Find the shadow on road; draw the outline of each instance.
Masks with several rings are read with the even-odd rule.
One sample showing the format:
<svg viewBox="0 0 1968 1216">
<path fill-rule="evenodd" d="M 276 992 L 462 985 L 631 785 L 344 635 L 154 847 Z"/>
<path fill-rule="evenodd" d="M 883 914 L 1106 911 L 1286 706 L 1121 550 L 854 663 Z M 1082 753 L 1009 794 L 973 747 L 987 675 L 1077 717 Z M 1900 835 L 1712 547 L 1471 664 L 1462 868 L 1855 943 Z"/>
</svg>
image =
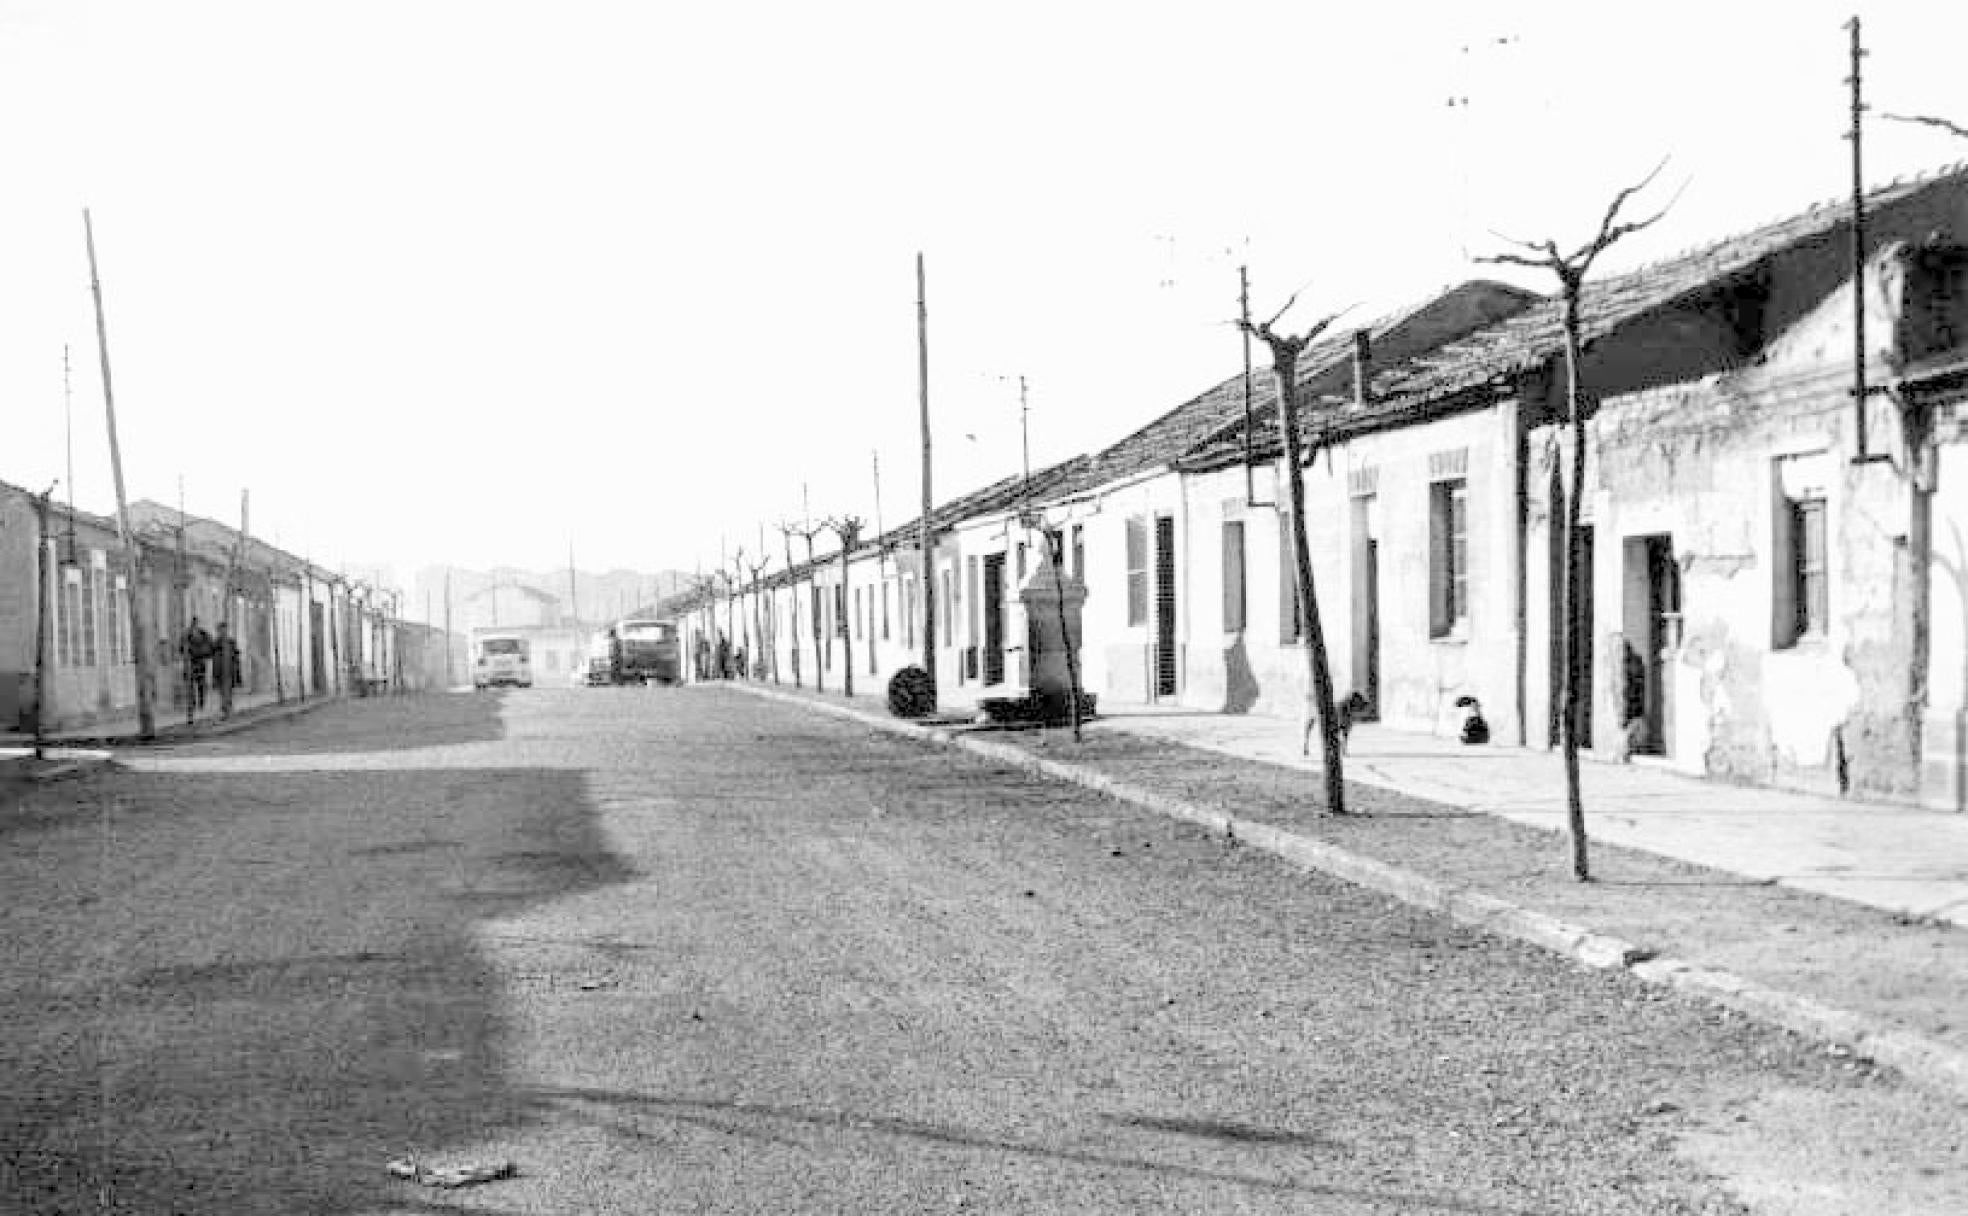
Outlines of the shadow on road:
<svg viewBox="0 0 1968 1216">
<path fill-rule="evenodd" d="M 0 859 L 0 937 L 14 959 L 0 985 L 0 1206 L 12 1211 L 319 1213 L 416 1210 L 432 1196 L 383 1172 L 391 1157 L 455 1155 L 532 1119 L 539 1101 L 507 1083 L 505 983 L 477 944 L 478 923 L 625 879 L 627 870 L 604 846 L 578 773 L 489 769 L 472 771 L 165 775 L 108 774 L 69 789 L 70 813 L 20 818 Z M 453 731 L 485 730 L 494 703 L 456 697 Z"/>
<path fill-rule="evenodd" d="M 466 694 L 430 693 L 343 701 L 319 707 L 303 717 L 270 721 L 243 733 L 203 741 L 197 746 L 249 750 L 268 755 L 296 755 L 359 752 L 385 752 L 494 741 L 506 736 L 502 707 L 509 694 L 499 690 Z"/>
<path fill-rule="evenodd" d="M 654 1095 L 589 1088 L 550 1088 L 539 1093 L 616 1137 L 633 1140 L 652 1139 L 639 1120 L 650 1118 L 714 1130 L 725 1135 L 785 1147 L 803 1146 L 814 1136 L 858 1135 L 895 1138 L 942 1147 L 978 1150 L 1111 1170 L 1137 1171 L 1193 1182 L 1222 1184 L 1268 1192 L 1307 1194 L 1393 1205 L 1390 1210 L 1470 1216 L 1557 1216 L 1548 1209 L 1488 1204 L 1449 1195 L 1367 1189 L 1301 1181 L 1251 1170 L 1219 1169 L 1167 1160 L 1156 1146 L 1100 1148 L 1070 1143 L 1056 1144 L 1019 1140 L 955 1125 L 868 1113 L 760 1102 Z M 1347 1147 L 1332 1140 L 1234 1122 L 1134 1116 L 1109 1118 L 1115 1125 L 1154 1135 L 1174 1135 L 1282 1148 L 1296 1158 L 1310 1151 L 1348 1152 Z"/>
</svg>

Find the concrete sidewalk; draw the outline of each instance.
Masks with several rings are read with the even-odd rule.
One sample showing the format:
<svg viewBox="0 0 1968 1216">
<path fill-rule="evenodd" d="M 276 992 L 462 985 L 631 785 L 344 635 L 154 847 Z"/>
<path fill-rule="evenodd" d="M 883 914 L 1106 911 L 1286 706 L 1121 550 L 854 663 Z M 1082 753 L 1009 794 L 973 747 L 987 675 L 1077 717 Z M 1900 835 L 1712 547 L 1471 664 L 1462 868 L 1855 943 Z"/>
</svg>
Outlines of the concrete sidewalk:
<svg viewBox="0 0 1968 1216">
<path fill-rule="evenodd" d="M 1869 905 L 1904 916 L 1937 919 L 1968 927 L 1968 815 L 1720 784 L 1645 764 L 1611 765 L 1581 757 L 1581 786 L 1590 839 Z M 1560 833 L 1566 831 L 1563 762 L 1557 752 L 1491 745 L 1469 746 L 1450 740 L 1363 724 L 1353 730 L 1343 771 L 1350 780 Z M 1271 717 L 1121 705 L 1105 710 L 1093 729 L 1125 731 L 1287 767 L 1316 771 L 1322 767 L 1316 736 L 1310 758 L 1301 754 L 1299 723 Z"/>
<path fill-rule="evenodd" d="M 283 700 L 270 693 L 236 695 L 231 717 L 222 717 L 216 697 L 210 700 L 205 710 L 188 721 L 181 707 L 159 705 L 153 717 L 155 742 L 179 742 L 228 733 L 299 713 L 342 698 L 335 696 L 315 696 L 302 701 L 290 695 Z M 140 722 L 133 712 L 128 716 L 113 718 L 70 729 L 50 732 L 44 737 L 47 747 L 62 749 L 119 747 L 140 745 Z M 30 732 L 0 731 L 0 760 L 31 753 L 35 738 Z"/>
</svg>

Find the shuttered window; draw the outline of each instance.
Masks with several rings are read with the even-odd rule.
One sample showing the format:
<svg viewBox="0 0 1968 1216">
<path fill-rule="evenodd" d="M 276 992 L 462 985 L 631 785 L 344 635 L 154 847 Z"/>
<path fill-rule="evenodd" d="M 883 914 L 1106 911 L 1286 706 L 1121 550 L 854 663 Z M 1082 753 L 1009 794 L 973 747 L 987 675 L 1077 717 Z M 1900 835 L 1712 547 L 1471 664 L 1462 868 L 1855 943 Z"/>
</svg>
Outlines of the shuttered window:
<svg viewBox="0 0 1968 1216">
<path fill-rule="evenodd" d="M 1148 617 L 1149 597 L 1148 542 L 1146 520 L 1140 516 L 1126 520 L 1125 543 L 1127 570 L 1127 623 L 1131 626 L 1146 625 Z"/>
<path fill-rule="evenodd" d="M 1434 482 L 1430 488 L 1430 633 L 1432 637 L 1450 636 L 1465 630 L 1469 611 L 1467 520 L 1467 491 L 1465 478 Z"/>
<path fill-rule="evenodd" d="M 1244 526 L 1241 520 L 1224 522 L 1222 530 L 1223 626 L 1225 632 L 1242 632 L 1246 626 L 1246 600 Z"/>
</svg>

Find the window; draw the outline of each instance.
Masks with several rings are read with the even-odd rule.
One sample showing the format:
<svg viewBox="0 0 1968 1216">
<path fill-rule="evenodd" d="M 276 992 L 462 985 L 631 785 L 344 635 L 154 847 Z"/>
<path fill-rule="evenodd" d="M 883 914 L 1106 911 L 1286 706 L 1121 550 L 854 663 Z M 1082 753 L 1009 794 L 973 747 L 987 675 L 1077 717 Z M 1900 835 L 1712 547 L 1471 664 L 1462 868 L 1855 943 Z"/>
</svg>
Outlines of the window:
<svg viewBox="0 0 1968 1216">
<path fill-rule="evenodd" d="M 1146 624 L 1148 613 L 1148 550 L 1146 520 L 1139 516 L 1126 520 L 1125 543 L 1127 567 L 1127 624 L 1137 626 Z"/>
<path fill-rule="evenodd" d="M 1774 646 L 1781 649 L 1824 638 L 1829 627 L 1828 590 L 1827 496 L 1825 491 L 1830 472 L 1827 454 L 1821 452 L 1782 458 L 1776 462 L 1774 518 Z"/>
<path fill-rule="evenodd" d="M 980 564 L 977 555 L 967 558 L 966 573 L 967 604 L 965 613 L 967 628 L 966 641 L 969 646 L 977 646 L 981 635 L 980 612 L 981 601 Z"/>
<path fill-rule="evenodd" d="M 134 663 L 130 626 L 131 603 L 127 578 L 119 574 L 114 581 L 114 591 L 111 612 L 112 651 L 114 662 L 121 664 Z"/>
<path fill-rule="evenodd" d="M 846 585 L 842 584 L 835 587 L 832 607 L 835 632 L 842 638 L 848 637 L 849 621 Z"/>
<path fill-rule="evenodd" d="M 97 665 L 98 660 L 98 622 L 105 571 L 99 567 L 92 567 L 87 570 L 83 590 L 80 614 L 81 620 L 82 648 L 79 662 L 87 666 Z"/>
<path fill-rule="evenodd" d="M 1466 478 L 1433 482 L 1430 489 L 1430 635 L 1437 638 L 1457 635 L 1466 631 L 1469 611 Z"/>
<path fill-rule="evenodd" d="M 885 578 L 881 586 L 881 638 L 888 641 L 891 635 L 890 616 L 890 596 L 891 584 Z"/>
<path fill-rule="evenodd" d="M 905 575 L 902 580 L 902 587 L 900 595 L 902 611 L 902 628 L 904 645 L 914 646 L 916 642 L 916 628 L 919 615 L 916 605 L 916 581 L 914 577 Z"/>
<path fill-rule="evenodd" d="M 1242 632 L 1246 625 L 1246 596 L 1244 562 L 1244 526 L 1242 520 L 1224 521 L 1222 533 L 1223 626 L 1224 632 Z"/>
<path fill-rule="evenodd" d="M 1082 525 L 1074 525 L 1071 534 L 1071 569 L 1074 576 L 1084 581 L 1085 571 L 1084 529 Z"/>
<path fill-rule="evenodd" d="M 1791 503 L 1793 550 L 1790 562 L 1795 581 L 1794 633 L 1797 638 L 1820 637 L 1826 632 L 1827 614 L 1826 556 L 1824 498 L 1813 498 Z"/>
<path fill-rule="evenodd" d="M 954 644 L 954 577 L 952 569 L 946 568 L 940 572 L 940 593 L 942 597 L 941 629 L 943 644 L 946 648 Z"/>
<path fill-rule="evenodd" d="M 1025 579 L 1027 571 L 1027 545 L 1021 541 L 1016 547 L 1015 576 L 1018 584 L 1022 585 Z"/>
<path fill-rule="evenodd" d="M 76 666 L 81 660 L 82 571 L 73 566 L 62 568 L 57 617 L 57 664 L 63 666 Z"/>
</svg>

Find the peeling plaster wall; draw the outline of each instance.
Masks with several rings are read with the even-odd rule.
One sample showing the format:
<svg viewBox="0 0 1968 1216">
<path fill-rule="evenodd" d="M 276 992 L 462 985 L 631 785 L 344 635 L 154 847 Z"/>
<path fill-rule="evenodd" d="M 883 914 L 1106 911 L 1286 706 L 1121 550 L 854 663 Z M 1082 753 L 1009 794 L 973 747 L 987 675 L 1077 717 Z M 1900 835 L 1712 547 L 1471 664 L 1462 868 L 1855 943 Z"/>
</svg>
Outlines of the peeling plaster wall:
<svg viewBox="0 0 1968 1216">
<path fill-rule="evenodd" d="M 1681 637 L 1668 654 L 1665 736 L 1668 763 L 1686 772 L 1825 792 L 1903 796 L 1911 791 L 1913 728 L 1908 711 L 1913 646 L 1906 612 L 1912 585 L 1907 549 L 1910 495 L 1898 462 L 1857 465 L 1849 391 L 1850 290 L 1834 292 L 1765 350 L 1764 358 L 1746 369 L 1608 398 L 1588 426 L 1588 500 L 1594 533 L 1593 746 L 1604 757 L 1625 756 L 1620 643 L 1642 636 L 1646 582 L 1634 563 L 1641 537 L 1669 535 L 1680 582 Z M 1790 562 L 1779 551 L 1779 458 L 1820 454 L 1827 521 L 1828 627 L 1823 637 L 1790 644 L 1778 619 Z M 1541 501 L 1531 511 L 1533 637 L 1548 637 L 1550 511 Z M 1868 333 L 1890 343 L 1902 289 L 1895 262 L 1870 281 Z M 1544 498 L 1553 459 L 1563 459 L 1564 435 L 1546 426 L 1532 436 L 1530 482 L 1534 499 Z M 1545 647 L 1533 647 L 1531 684 L 1547 714 L 1551 662 Z M 1876 402 L 1870 423 L 1878 451 L 1893 428 L 1885 404 Z"/>
</svg>

